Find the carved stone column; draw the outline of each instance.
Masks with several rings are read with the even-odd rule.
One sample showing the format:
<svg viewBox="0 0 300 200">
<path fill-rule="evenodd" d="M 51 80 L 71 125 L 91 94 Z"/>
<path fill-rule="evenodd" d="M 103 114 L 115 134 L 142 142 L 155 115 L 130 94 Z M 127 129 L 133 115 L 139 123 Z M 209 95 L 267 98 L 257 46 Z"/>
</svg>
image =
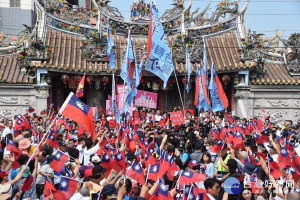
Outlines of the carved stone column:
<svg viewBox="0 0 300 200">
<path fill-rule="evenodd" d="M 249 86 L 246 86 L 242 87 L 236 87 L 236 92 L 234 95 L 234 96 L 236 99 L 236 111 L 235 115 L 242 118 L 244 117 L 249 118 L 253 117 L 253 100 L 251 97 L 250 87 Z"/>
<path fill-rule="evenodd" d="M 51 86 L 47 85 L 37 85 L 35 86 L 36 92 L 35 96 L 36 98 L 36 113 L 39 114 L 40 112 L 41 111 L 48 108 L 48 104 L 47 100 L 49 96 L 49 91 Z"/>
</svg>

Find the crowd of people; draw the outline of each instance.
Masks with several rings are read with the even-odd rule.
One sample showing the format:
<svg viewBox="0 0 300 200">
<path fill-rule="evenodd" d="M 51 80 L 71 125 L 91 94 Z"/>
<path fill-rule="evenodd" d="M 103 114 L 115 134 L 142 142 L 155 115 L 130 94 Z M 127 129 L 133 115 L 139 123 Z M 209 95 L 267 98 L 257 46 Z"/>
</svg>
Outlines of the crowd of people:
<svg viewBox="0 0 300 200">
<path fill-rule="evenodd" d="M 1 143 L 0 199 L 69 199 L 73 200 L 88 199 L 135 199 L 139 200 L 150 199 L 177 199 L 264 200 L 295 200 L 300 199 L 300 153 L 300 120 L 296 123 L 288 119 L 282 124 L 277 124 L 268 117 L 249 119 L 236 117 L 227 112 L 209 113 L 201 113 L 198 117 L 179 109 L 184 115 L 185 123 L 175 126 L 170 119 L 170 113 L 166 112 L 162 113 L 158 110 L 141 110 L 133 112 L 133 117 L 123 117 L 122 124 L 116 124 L 113 117 L 104 115 L 95 123 L 97 133 L 96 140 L 82 127 L 73 121 L 60 116 L 53 118 L 46 112 L 39 116 L 33 113 L 2 120 Z"/>
</svg>

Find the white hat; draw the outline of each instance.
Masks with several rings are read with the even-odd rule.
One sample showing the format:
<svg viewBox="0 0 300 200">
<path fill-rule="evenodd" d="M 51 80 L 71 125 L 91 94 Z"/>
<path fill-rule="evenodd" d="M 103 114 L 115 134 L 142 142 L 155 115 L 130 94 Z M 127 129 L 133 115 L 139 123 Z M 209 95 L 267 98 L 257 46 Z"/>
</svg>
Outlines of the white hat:
<svg viewBox="0 0 300 200">
<path fill-rule="evenodd" d="M 100 163 L 101 162 L 101 158 L 98 154 L 94 154 L 91 158 L 91 162 L 94 163 Z"/>
</svg>

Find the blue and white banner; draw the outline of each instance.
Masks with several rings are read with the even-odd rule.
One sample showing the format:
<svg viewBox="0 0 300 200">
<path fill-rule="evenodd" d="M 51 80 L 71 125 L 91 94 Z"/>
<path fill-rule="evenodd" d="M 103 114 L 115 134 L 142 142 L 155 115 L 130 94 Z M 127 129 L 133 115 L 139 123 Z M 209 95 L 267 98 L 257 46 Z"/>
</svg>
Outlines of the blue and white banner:
<svg viewBox="0 0 300 200">
<path fill-rule="evenodd" d="M 107 52 L 109 59 L 109 64 L 111 69 L 114 69 L 115 67 L 115 54 L 113 49 L 114 45 L 114 42 L 112 37 L 110 28 L 109 24 L 109 20 L 108 22 L 107 33 L 107 40 L 108 44 L 107 45 Z"/>
<path fill-rule="evenodd" d="M 158 76 L 159 77 L 164 81 L 164 89 L 166 86 L 169 78 L 174 69 L 174 67 L 171 55 L 170 50 L 167 44 L 166 36 L 159 18 L 157 6 L 154 0 L 152 3 L 152 47 L 146 63 L 146 70 L 151 72 Z"/>
<path fill-rule="evenodd" d="M 186 46 L 186 71 L 188 75 L 188 79 L 186 83 L 187 84 L 186 89 L 187 89 L 187 93 L 189 93 L 190 85 L 190 75 L 192 72 L 190 57 L 189 50 L 188 51 L 188 46 Z"/>
</svg>

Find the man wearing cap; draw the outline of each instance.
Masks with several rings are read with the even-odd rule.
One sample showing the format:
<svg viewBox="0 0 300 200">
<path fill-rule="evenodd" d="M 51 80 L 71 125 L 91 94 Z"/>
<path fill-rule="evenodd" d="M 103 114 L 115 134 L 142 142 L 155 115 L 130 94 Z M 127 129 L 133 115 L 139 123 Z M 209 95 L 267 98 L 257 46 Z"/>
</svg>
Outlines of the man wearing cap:
<svg viewBox="0 0 300 200">
<path fill-rule="evenodd" d="M 19 171 L 17 175 L 13 180 L 9 181 L 7 175 L 8 177 L 9 172 L 6 172 L 3 177 L 0 185 L 0 199 L 9 199 L 9 198 L 11 195 L 11 190 L 13 185 L 17 182 L 23 177 L 23 174 L 26 170 L 27 172 L 28 167 L 26 166 Z"/>
</svg>

